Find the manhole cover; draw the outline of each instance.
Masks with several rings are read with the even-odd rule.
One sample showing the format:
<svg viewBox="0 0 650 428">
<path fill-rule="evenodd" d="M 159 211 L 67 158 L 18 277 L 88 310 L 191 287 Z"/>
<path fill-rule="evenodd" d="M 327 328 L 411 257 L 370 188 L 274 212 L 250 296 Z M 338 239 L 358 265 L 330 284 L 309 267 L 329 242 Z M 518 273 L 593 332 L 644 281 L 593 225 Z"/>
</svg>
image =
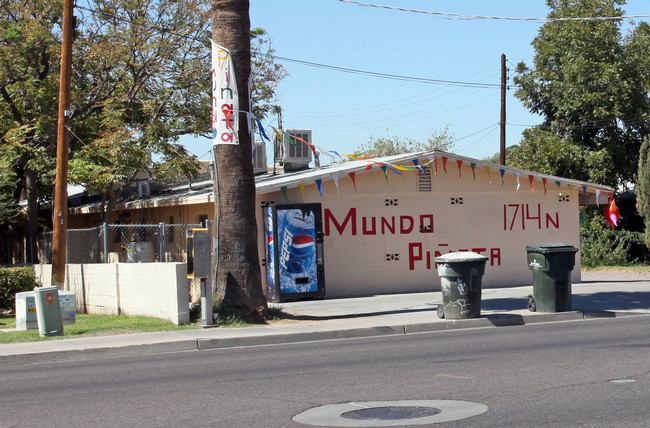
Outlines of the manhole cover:
<svg viewBox="0 0 650 428">
<path fill-rule="evenodd" d="M 305 425 L 339 427 L 391 427 L 400 426 L 431 425 L 445 422 L 456 421 L 477 416 L 486 412 L 489 408 L 482 404 L 463 401 L 449 400 L 397 400 L 395 401 L 351 402 L 325 405 L 309 409 L 293 417 L 294 421 Z"/>
<path fill-rule="evenodd" d="M 432 416 L 440 413 L 440 410 L 432 407 L 410 406 L 385 406 L 349 411 L 341 414 L 341 417 L 349 419 L 362 420 L 395 420 L 412 419 Z"/>
</svg>

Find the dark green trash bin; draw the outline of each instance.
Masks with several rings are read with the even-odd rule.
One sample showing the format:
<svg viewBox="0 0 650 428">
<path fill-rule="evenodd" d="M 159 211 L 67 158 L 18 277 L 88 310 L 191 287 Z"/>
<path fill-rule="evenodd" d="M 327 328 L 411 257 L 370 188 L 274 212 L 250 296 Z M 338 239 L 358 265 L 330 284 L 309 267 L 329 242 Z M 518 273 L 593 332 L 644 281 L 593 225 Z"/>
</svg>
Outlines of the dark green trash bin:
<svg viewBox="0 0 650 428">
<path fill-rule="evenodd" d="M 456 319 L 479 318 L 481 310 L 481 291 L 482 277 L 485 271 L 485 264 L 489 257 L 473 252 L 457 252 L 448 254 L 435 258 L 439 275 L 441 280 L 442 304 L 438 306 L 438 314 L 439 318 Z"/>
<path fill-rule="evenodd" d="M 529 296 L 527 302 L 528 309 L 532 311 L 549 312 L 562 312 L 571 310 L 571 273 L 575 264 L 575 253 L 579 250 L 568 243 L 547 243 L 546 244 L 530 245 L 526 246 L 528 267 L 533 273 L 533 295 Z"/>
</svg>

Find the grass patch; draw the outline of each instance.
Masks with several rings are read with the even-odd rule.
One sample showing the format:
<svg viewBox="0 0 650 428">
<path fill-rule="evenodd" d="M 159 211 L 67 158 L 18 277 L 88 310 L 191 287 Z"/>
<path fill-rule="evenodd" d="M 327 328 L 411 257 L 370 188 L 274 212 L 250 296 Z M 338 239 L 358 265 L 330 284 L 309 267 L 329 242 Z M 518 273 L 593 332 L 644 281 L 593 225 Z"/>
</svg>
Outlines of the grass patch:
<svg viewBox="0 0 650 428">
<path fill-rule="evenodd" d="M 14 317 L 0 316 L 0 343 L 12 343 L 47 340 L 55 340 L 63 338 L 83 337 L 103 335 L 180 330 L 194 329 L 198 327 L 192 324 L 177 326 L 170 322 L 161 319 L 138 316 L 112 315 L 91 315 L 77 314 L 75 324 L 64 325 L 64 336 L 54 337 L 40 337 L 38 329 L 32 329 L 24 331 L 10 330 L 15 328 L 16 322 Z"/>
</svg>

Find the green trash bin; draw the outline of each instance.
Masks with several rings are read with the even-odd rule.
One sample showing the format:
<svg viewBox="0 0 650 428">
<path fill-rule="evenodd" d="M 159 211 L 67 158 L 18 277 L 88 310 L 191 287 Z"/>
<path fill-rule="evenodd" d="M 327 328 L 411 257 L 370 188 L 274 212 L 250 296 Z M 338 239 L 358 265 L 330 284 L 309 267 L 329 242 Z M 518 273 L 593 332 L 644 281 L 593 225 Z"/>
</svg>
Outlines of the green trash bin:
<svg viewBox="0 0 650 428">
<path fill-rule="evenodd" d="M 546 244 L 530 245 L 526 246 L 528 267 L 533 272 L 533 295 L 528 296 L 527 303 L 528 309 L 532 311 L 549 312 L 563 312 L 571 310 L 571 273 L 575 264 L 575 253 L 579 250 L 568 243 L 547 243 Z"/>
<path fill-rule="evenodd" d="M 37 320 L 40 337 L 51 336 L 63 336 L 63 325 L 58 290 L 54 285 L 49 287 L 35 287 L 34 292 Z"/>
<path fill-rule="evenodd" d="M 485 271 L 485 267 L 488 257 L 474 252 L 457 252 L 443 255 L 435 258 L 439 275 L 441 280 L 442 305 L 438 306 L 438 314 L 439 318 L 456 319 L 479 318 L 481 310 L 481 291 L 482 277 Z"/>
</svg>

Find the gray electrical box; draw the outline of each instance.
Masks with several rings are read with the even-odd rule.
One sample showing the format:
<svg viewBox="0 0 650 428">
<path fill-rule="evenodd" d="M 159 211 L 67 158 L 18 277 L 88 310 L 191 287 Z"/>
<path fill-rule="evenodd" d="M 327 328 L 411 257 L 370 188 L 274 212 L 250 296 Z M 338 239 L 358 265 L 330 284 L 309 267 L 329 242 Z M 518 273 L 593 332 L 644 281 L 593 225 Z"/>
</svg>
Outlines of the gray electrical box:
<svg viewBox="0 0 650 428">
<path fill-rule="evenodd" d="M 16 293 L 15 298 L 16 326 L 17 330 L 37 329 L 38 325 L 36 311 L 35 295 L 34 291 Z M 65 325 L 74 324 L 76 317 L 76 293 L 73 291 L 65 291 L 60 290 L 58 291 L 62 322 Z"/>
<path fill-rule="evenodd" d="M 211 256 L 211 241 L 209 232 L 207 228 L 192 228 L 187 231 L 187 278 L 206 278 L 210 276 Z"/>
</svg>

